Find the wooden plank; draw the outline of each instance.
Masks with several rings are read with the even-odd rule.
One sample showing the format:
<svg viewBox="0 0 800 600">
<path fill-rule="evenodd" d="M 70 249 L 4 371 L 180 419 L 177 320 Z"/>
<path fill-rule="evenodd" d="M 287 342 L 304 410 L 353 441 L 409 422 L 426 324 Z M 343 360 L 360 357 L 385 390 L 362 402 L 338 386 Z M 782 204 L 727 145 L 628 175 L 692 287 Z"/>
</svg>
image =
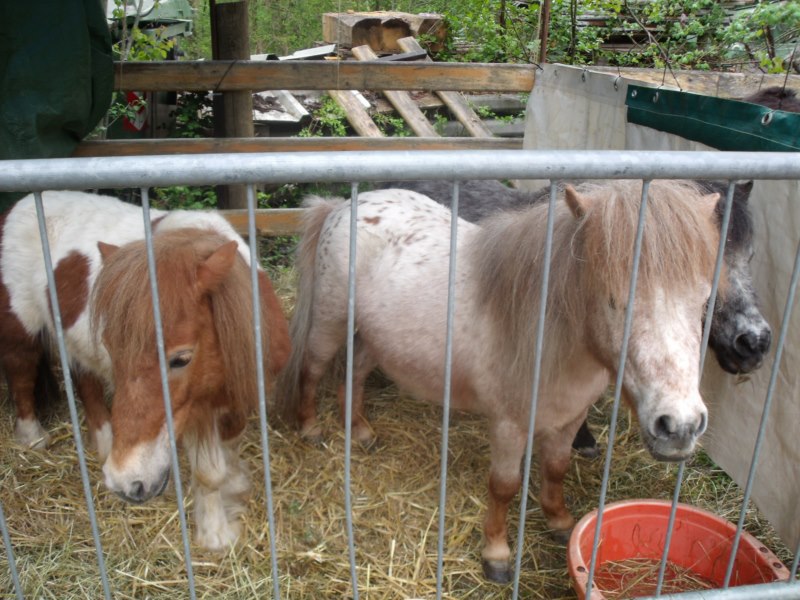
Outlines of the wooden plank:
<svg viewBox="0 0 800 600">
<path fill-rule="evenodd" d="M 255 214 L 255 222 L 257 235 L 262 236 L 291 235 L 300 232 L 301 219 L 304 209 L 299 208 L 285 209 L 256 209 Z M 240 209 L 231 209 L 219 211 L 230 223 L 239 234 L 244 236 L 248 235 L 248 211 Z"/>
<path fill-rule="evenodd" d="M 350 90 L 328 90 L 328 94 L 335 100 L 344 111 L 346 117 L 358 135 L 366 137 L 384 137 L 384 135 L 373 121 L 366 109 L 358 100 Z"/>
<path fill-rule="evenodd" d="M 80 143 L 71 156 L 77 157 L 130 156 L 187 154 L 232 153 L 347 151 L 378 151 L 510 149 L 515 150 L 523 148 L 521 139 L 495 137 L 478 139 L 463 137 L 420 138 L 416 137 L 379 138 L 361 137 L 331 138 L 320 137 L 298 138 L 192 138 L 88 141 Z"/>
<path fill-rule="evenodd" d="M 399 50 L 397 39 L 412 35 L 424 35 L 431 40 L 433 50 L 437 52 L 442 49 L 447 35 L 447 30 L 443 17 L 434 13 L 414 14 L 392 11 L 374 11 L 370 12 L 340 12 L 323 14 L 323 39 L 330 43 L 336 43 L 341 47 L 351 48 L 363 45 L 367 45 L 377 52 L 395 52 Z"/>
<path fill-rule="evenodd" d="M 476 137 L 485 137 L 490 138 L 494 136 L 468 104 L 460 92 L 448 91 L 437 91 L 436 94 L 448 108 L 453 115 L 464 127 L 471 136 Z M 398 40 L 398 45 L 406 52 L 424 51 L 414 37 L 407 37 Z M 432 63 L 433 61 L 426 55 L 425 62 Z"/>
<path fill-rule="evenodd" d="M 417 105 L 411 98 L 407 91 L 387 90 L 383 90 L 382 93 L 390 102 L 416 135 L 422 137 L 438 137 L 439 135 Z M 352 48 L 352 53 L 358 60 L 363 61 L 376 60 L 377 56 L 369 46 L 364 45 Z"/>
<path fill-rule="evenodd" d="M 618 73 L 624 77 L 657 85 L 663 84 L 672 87 L 679 87 L 685 91 L 716 97 L 740 99 L 766 87 L 773 86 L 783 86 L 785 82 L 788 87 L 800 93 L 800 76 L 790 76 L 787 80 L 785 75 L 773 74 L 760 74 L 726 73 L 688 70 L 683 71 L 679 70 L 674 71 L 677 82 L 667 70 L 666 75 L 663 69 L 650 69 L 630 67 L 620 68 L 591 66 L 590 70 L 612 73 Z"/>
<path fill-rule="evenodd" d="M 248 6 L 246 2 L 239 0 L 220 4 L 212 3 L 212 13 L 214 37 L 213 53 L 214 59 L 249 59 L 250 52 L 249 45 Z M 215 137 L 254 137 L 253 108 L 253 95 L 251 90 L 225 92 L 214 96 L 213 107 Z M 243 185 L 216 185 L 218 208 L 237 209 L 247 208 L 247 188 Z"/>
<path fill-rule="evenodd" d="M 530 92 L 533 86 L 535 69 L 534 65 L 476 63 L 438 63 L 362 61 L 164 61 L 160 62 L 135 62 L 115 63 L 115 89 L 127 91 L 207 91 L 250 90 L 257 91 L 281 89 L 290 90 L 353 90 L 412 90 L 425 89 L 429 90 Z"/>
</svg>

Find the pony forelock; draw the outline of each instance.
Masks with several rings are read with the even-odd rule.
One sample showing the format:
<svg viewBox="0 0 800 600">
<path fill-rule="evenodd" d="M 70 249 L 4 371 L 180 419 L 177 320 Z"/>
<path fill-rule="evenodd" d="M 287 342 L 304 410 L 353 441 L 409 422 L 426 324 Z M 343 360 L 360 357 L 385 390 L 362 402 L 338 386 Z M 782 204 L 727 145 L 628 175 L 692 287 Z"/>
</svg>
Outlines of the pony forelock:
<svg viewBox="0 0 800 600">
<path fill-rule="evenodd" d="M 642 181 L 614 180 L 579 184 L 575 190 L 588 200 L 586 214 L 577 219 L 567 207 L 561 192 L 555 206 L 554 227 L 544 337 L 548 349 L 543 355 L 545 377 L 557 377 L 570 353 L 570 346 L 563 341 L 572 337 L 562 332 L 581 330 L 585 325 L 587 305 L 595 301 L 617 301 L 623 307 L 627 299 L 633 263 L 633 252 L 641 204 Z M 536 327 L 542 281 L 548 203 L 508 214 L 499 214 L 482 222 L 481 241 L 473 246 L 482 303 L 499 325 L 499 336 L 508 341 L 499 346 L 515 353 L 507 358 L 513 374 L 529 383 L 535 347 Z M 658 292 L 667 283 L 673 292 L 691 288 L 700 280 L 711 281 L 720 233 L 710 210 L 701 206 L 704 192 L 689 182 L 657 180 L 650 185 L 637 284 L 636 298 L 644 299 Z"/>
<path fill-rule="evenodd" d="M 145 242 L 137 241 L 120 248 L 105 260 L 94 286 L 91 317 L 92 333 L 97 344 L 109 339 L 116 353 L 112 358 L 133 370 L 142 356 L 154 357 L 157 353 L 156 334 Z M 214 406 L 238 414 L 246 414 L 254 407 L 257 397 L 257 384 L 255 376 L 255 344 L 253 332 L 252 297 L 249 268 L 238 254 L 235 262 L 224 283 L 209 293 L 212 317 L 224 364 L 226 391 L 218 400 L 230 402 L 230 406 Z M 157 269 L 157 280 L 165 341 L 168 345 L 173 318 L 187 318 L 197 307 L 197 266 L 230 239 L 209 230 L 189 228 L 164 231 L 153 236 L 153 248 Z M 267 350 L 266 327 L 262 327 L 262 347 Z M 262 308 L 262 323 L 266 323 L 266 316 Z"/>
</svg>

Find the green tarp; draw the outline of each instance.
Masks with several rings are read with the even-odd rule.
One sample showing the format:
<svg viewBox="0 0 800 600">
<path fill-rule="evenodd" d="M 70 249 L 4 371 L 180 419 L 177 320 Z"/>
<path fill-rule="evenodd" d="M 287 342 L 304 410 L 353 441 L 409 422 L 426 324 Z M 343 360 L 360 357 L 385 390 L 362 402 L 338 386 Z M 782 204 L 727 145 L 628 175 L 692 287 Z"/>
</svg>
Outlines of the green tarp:
<svg viewBox="0 0 800 600">
<path fill-rule="evenodd" d="M 44 158 L 69 156 L 79 141 L 93 130 L 108 109 L 113 88 L 113 70 L 111 41 L 101 0 L 1 0 L 0 5 L 0 159 Z M 0 194 L 0 212 L 23 194 Z"/>
<path fill-rule="evenodd" d="M 722 150 L 737 151 L 800 151 L 800 114 L 773 110 L 756 104 L 677 91 L 634 85 L 628 85 L 626 101 L 628 122 L 673 134 Z"/>
</svg>

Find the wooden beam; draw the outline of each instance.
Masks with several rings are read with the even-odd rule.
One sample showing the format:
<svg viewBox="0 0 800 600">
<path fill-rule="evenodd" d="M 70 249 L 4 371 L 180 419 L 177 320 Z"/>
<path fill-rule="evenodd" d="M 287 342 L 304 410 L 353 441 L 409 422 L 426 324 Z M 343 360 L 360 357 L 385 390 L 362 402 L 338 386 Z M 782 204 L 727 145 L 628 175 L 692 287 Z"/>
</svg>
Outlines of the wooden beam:
<svg viewBox="0 0 800 600">
<path fill-rule="evenodd" d="M 384 135 L 371 118 L 367 110 L 359 101 L 351 90 L 328 90 L 328 93 L 337 103 L 344 110 L 346 118 L 358 135 L 365 137 L 384 137 Z"/>
<path fill-rule="evenodd" d="M 522 149 L 522 140 L 518 138 L 485 138 L 451 137 L 433 138 L 405 137 L 389 138 L 351 137 L 341 138 L 311 137 L 307 138 L 288 137 L 284 138 L 186 138 L 86 141 L 79 144 L 71 156 L 76 157 L 133 156 L 185 154 L 281 152 L 356 151 L 460 150 Z"/>
<path fill-rule="evenodd" d="M 165 61 L 161 62 L 135 62 L 115 63 L 115 89 L 127 91 L 205 91 L 254 90 L 356 90 L 430 90 L 531 92 L 534 82 L 535 67 L 531 65 L 476 63 L 438 63 L 362 61 Z"/>
<path fill-rule="evenodd" d="M 214 21 L 214 59 L 249 59 L 250 51 L 249 45 L 248 4 L 241 0 L 234 2 L 214 3 L 211 16 Z M 214 135 L 219 138 L 234 137 L 254 137 L 252 90 L 241 91 L 228 91 L 214 95 L 213 103 L 214 117 Z M 237 185 L 221 185 L 216 187 L 217 195 L 217 207 L 229 209 L 247 207 L 247 186 Z"/>
<path fill-rule="evenodd" d="M 255 214 L 256 235 L 265 236 L 291 235 L 300 232 L 301 219 L 304 209 L 298 208 L 288 209 L 256 209 Z M 246 236 L 248 232 L 248 210 L 232 209 L 219 211 L 240 235 Z"/>
<path fill-rule="evenodd" d="M 776 85 L 783 86 L 785 82 L 788 87 L 800 93 L 800 77 L 790 76 L 787 81 L 786 75 L 778 74 L 748 73 L 733 73 L 690 70 L 674 70 L 676 81 L 669 72 L 665 73 L 664 69 L 652 69 L 632 67 L 626 67 L 590 66 L 589 70 L 618 74 L 631 79 L 664 86 L 679 87 L 685 91 L 723 98 L 742 98 L 763 88 Z"/>
<path fill-rule="evenodd" d="M 337 43 L 340 47 L 351 48 L 362 45 L 368 45 L 377 52 L 397 52 L 399 48 L 396 42 L 400 38 L 412 35 L 418 36 L 423 35 L 429 40 L 434 51 L 438 52 L 443 48 L 447 35 L 447 30 L 444 19 L 440 15 L 432 13 L 415 14 L 393 11 L 349 12 L 323 13 L 323 39 L 330 43 Z"/>
<path fill-rule="evenodd" d="M 438 137 L 439 135 L 424 114 L 412 99 L 407 91 L 389 90 L 382 90 L 383 94 L 395 108 L 400 115 L 406 122 L 415 134 L 422 137 Z M 363 61 L 377 60 L 377 55 L 369 46 L 363 45 L 352 48 L 352 53 L 358 60 Z"/>
<path fill-rule="evenodd" d="M 453 91 L 437 91 L 436 94 L 448 108 L 453 116 L 460 122 L 471 136 L 491 138 L 493 135 L 480 118 L 469 106 L 461 93 Z M 407 37 L 398 40 L 398 45 L 406 52 L 413 52 L 424 51 L 415 38 L 411 37 Z M 426 53 L 426 58 L 424 62 L 433 63 Z"/>
</svg>

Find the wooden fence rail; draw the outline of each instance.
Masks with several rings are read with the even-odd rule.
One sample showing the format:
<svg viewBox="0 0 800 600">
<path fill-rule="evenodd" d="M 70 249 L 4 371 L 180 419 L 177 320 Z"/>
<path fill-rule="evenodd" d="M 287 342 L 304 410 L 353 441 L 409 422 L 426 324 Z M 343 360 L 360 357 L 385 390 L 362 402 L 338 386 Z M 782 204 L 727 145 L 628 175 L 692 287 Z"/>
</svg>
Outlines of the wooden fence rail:
<svg viewBox="0 0 800 600">
<path fill-rule="evenodd" d="M 115 89 L 120 90 L 144 91 L 327 90 L 449 90 L 467 92 L 487 91 L 508 92 L 529 92 L 534 85 L 535 65 L 460 63 L 398 63 L 375 61 L 165 61 L 161 62 L 128 62 L 115 64 Z"/>
</svg>

